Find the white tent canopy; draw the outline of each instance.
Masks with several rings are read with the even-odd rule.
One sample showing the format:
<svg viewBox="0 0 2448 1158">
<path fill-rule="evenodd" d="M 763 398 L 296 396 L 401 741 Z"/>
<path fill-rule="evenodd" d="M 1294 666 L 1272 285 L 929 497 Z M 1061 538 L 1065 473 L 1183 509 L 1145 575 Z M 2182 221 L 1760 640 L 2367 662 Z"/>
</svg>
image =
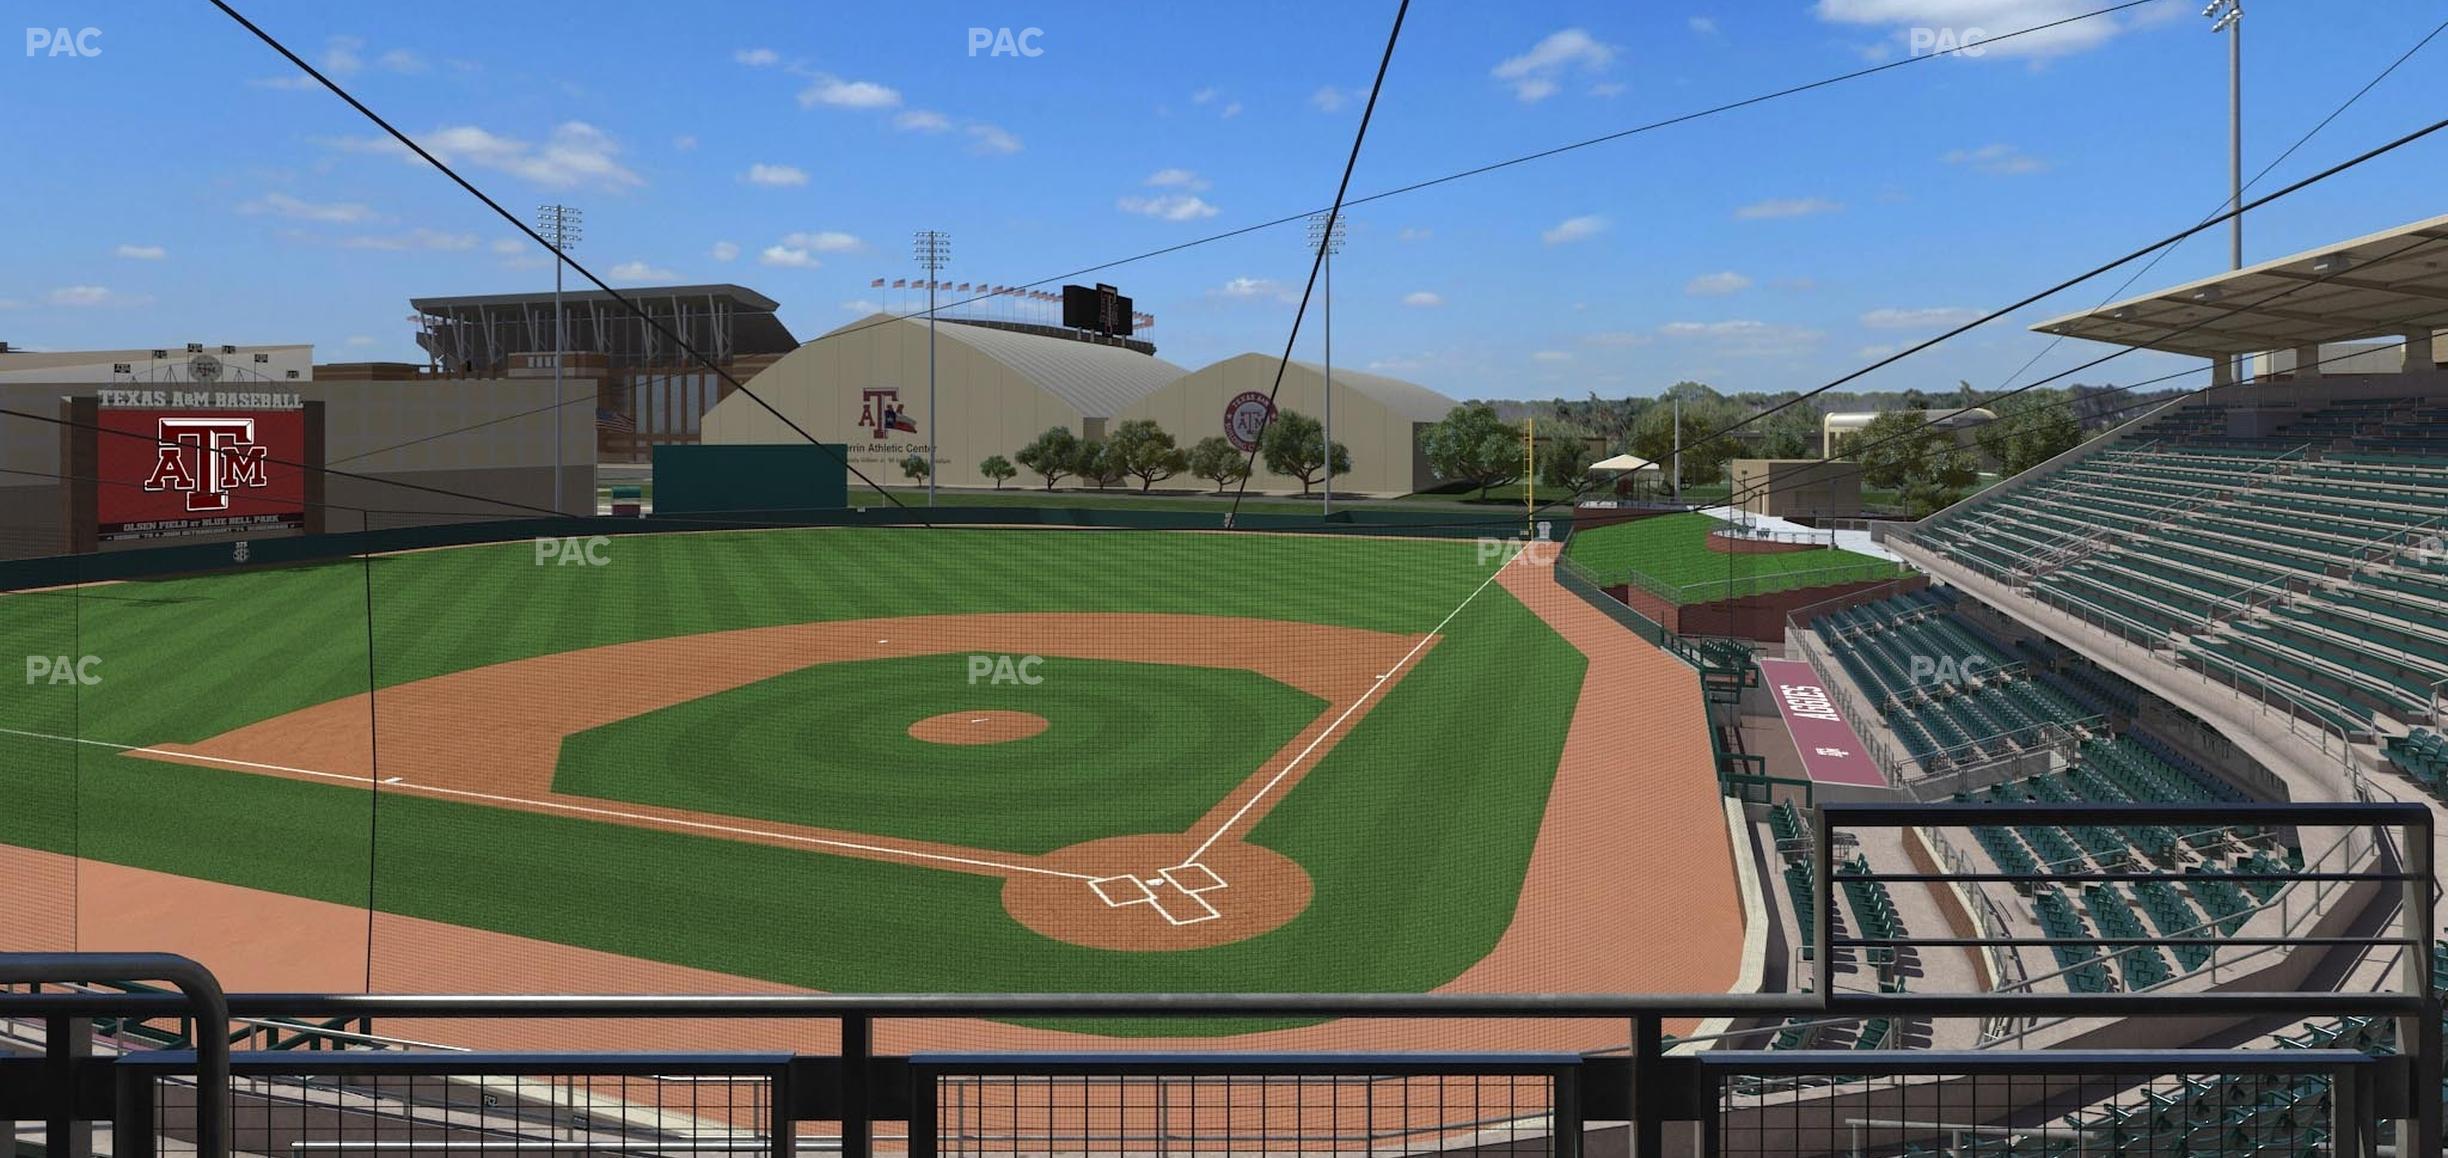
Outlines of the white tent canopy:
<svg viewBox="0 0 2448 1158">
<path fill-rule="evenodd" d="M 1661 469 L 1659 464 L 1627 453 L 1618 455 L 1592 464 L 1589 469 L 1595 470 L 1632 472 Z"/>
</svg>

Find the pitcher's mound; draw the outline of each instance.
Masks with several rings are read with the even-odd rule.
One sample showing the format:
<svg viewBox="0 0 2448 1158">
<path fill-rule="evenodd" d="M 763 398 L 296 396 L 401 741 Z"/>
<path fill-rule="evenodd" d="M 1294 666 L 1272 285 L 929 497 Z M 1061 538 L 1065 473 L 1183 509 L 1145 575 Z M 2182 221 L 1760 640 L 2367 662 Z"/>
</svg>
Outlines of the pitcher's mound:
<svg viewBox="0 0 2448 1158">
<path fill-rule="evenodd" d="M 939 714 L 913 723 L 907 731 L 912 738 L 925 742 L 961 745 L 993 744 L 1029 738 L 1046 730 L 1050 724 L 1042 717 L 1031 713 L 1000 710 L 979 710 Z"/>
<path fill-rule="evenodd" d="M 1312 898 L 1312 881 L 1298 863 L 1268 848 L 1234 841 L 1220 841 L 1199 853 L 1197 838 L 1180 833 L 1108 837 L 1046 853 L 1039 863 L 1080 876 L 1013 873 L 1002 891 L 1004 906 L 1018 922 L 1045 936 L 1080 945 L 1120 951 L 1180 951 L 1231 943 L 1271 931 L 1300 914 Z"/>
</svg>

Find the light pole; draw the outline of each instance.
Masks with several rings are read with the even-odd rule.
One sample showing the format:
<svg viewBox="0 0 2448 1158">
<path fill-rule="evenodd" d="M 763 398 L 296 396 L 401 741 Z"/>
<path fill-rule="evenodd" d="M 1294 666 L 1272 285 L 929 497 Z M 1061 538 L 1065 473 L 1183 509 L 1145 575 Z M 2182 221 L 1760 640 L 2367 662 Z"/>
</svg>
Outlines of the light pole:
<svg viewBox="0 0 2448 1158">
<path fill-rule="evenodd" d="M 1323 314 L 1324 392 L 1322 430 L 1324 468 L 1325 472 L 1322 514 L 1331 514 L 1334 476 L 1332 428 L 1331 285 L 1332 256 L 1342 247 L 1346 234 L 1346 220 L 1339 215 L 1315 214 L 1308 219 L 1308 244 L 1312 252 L 1322 252 L 1324 280 Z"/>
<path fill-rule="evenodd" d="M 563 396 L 564 327 L 562 303 L 564 251 L 581 239 L 583 214 L 579 209 L 555 203 L 538 206 L 536 221 L 537 232 L 553 247 L 555 254 L 553 398 L 555 404 L 551 409 L 555 448 L 552 488 L 552 505 L 556 513 L 567 513 L 564 508 Z M 595 513 L 590 500 L 588 514 Z"/>
<path fill-rule="evenodd" d="M 2230 148 L 2230 202 L 2230 244 L 2231 270 L 2241 269 L 2243 262 L 2241 91 L 2241 19 L 2244 13 L 2241 0 L 2210 0 L 2201 14 L 2210 21 L 2212 33 L 2225 32 L 2228 38 L 2230 74 L 2229 80 L 2230 112 L 2229 138 Z M 2239 383 L 2248 366 L 2245 355 L 2238 355 L 2234 373 Z"/>
<path fill-rule="evenodd" d="M 926 443 L 928 506 L 934 506 L 936 498 L 937 450 L 941 444 L 940 419 L 936 403 L 936 371 L 935 338 L 937 273 L 949 263 L 950 241 L 948 233 L 936 230 L 920 230 L 914 236 L 914 256 L 918 265 L 927 271 L 928 311 L 928 395 Z"/>
</svg>

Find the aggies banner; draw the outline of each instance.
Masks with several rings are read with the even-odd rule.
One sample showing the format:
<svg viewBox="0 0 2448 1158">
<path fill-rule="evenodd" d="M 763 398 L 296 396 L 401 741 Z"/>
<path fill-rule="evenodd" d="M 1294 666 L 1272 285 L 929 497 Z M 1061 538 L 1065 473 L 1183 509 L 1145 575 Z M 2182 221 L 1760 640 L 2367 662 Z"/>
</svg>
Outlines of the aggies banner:
<svg viewBox="0 0 2448 1158">
<path fill-rule="evenodd" d="M 298 464 L 306 461 L 306 418 L 302 409 L 228 410 L 173 410 L 138 408 L 97 409 L 95 510 L 99 541 L 108 541 L 305 526 L 307 506 L 306 473 Z"/>
</svg>

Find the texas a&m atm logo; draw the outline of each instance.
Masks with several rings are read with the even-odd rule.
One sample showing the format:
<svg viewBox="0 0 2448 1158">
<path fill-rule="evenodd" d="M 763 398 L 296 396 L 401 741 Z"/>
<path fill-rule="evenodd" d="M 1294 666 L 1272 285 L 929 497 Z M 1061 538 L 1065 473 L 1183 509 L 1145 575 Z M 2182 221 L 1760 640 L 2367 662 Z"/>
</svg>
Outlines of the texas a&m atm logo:
<svg viewBox="0 0 2448 1158">
<path fill-rule="evenodd" d="M 887 439 L 895 432 L 915 434 L 918 428 L 898 400 L 898 390 L 893 388 L 864 388 L 858 423 L 869 429 L 873 440 Z"/>
<path fill-rule="evenodd" d="M 255 418 L 163 417 L 157 420 L 155 461 L 142 486 L 146 492 L 177 492 L 185 495 L 185 509 L 190 512 L 221 512 L 230 509 L 232 490 L 267 487 L 266 463 L 269 448 L 257 442 Z"/>
</svg>

